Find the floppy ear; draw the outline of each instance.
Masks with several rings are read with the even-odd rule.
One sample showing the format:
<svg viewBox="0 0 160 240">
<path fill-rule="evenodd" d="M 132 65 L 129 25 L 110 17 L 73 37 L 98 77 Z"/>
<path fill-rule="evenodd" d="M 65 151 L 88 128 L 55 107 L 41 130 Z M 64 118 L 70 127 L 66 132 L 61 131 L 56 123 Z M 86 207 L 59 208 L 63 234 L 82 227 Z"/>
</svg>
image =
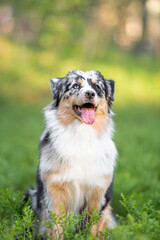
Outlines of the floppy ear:
<svg viewBox="0 0 160 240">
<path fill-rule="evenodd" d="M 107 88 L 107 96 L 108 96 L 110 100 L 114 101 L 114 97 L 115 87 L 115 81 L 114 81 L 110 79 L 105 79 L 105 81 Z"/>
</svg>

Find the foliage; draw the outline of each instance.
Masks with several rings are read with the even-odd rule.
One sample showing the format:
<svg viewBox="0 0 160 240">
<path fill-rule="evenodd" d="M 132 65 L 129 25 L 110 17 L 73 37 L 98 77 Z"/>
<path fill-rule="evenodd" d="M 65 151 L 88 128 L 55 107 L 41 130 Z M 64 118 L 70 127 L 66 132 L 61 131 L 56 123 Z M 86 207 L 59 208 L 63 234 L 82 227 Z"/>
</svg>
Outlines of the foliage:
<svg viewBox="0 0 160 240">
<path fill-rule="evenodd" d="M 36 219 L 34 218 L 34 214 L 32 210 L 30 210 L 30 208 L 29 203 L 25 205 L 24 202 L 24 195 L 21 194 L 23 193 L 18 192 L 12 193 L 7 190 L 0 190 L 0 235 L 2 240 L 17 239 L 32 239 L 33 224 Z"/>
<path fill-rule="evenodd" d="M 29 240 L 36 239 L 35 235 L 36 227 L 38 221 L 34 215 L 33 211 L 30 208 L 29 202 L 24 204 L 24 195 L 19 192 L 12 193 L 11 191 L 5 190 L 0 190 L 0 235 L 2 240 L 23 239 Z M 80 215 L 75 215 L 71 212 L 67 218 L 66 217 L 61 207 L 61 214 L 60 216 L 51 212 L 51 219 L 43 224 L 47 228 L 51 229 L 53 225 L 59 224 L 63 229 L 64 234 L 66 240 L 73 239 L 86 239 L 89 235 L 89 231 L 94 224 L 98 222 L 100 217 L 93 209 L 93 215 L 89 214 L 85 211 Z M 87 225 L 86 229 L 81 229 L 82 220 L 86 217 L 87 213 L 91 220 Z M 78 233 L 75 233 L 75 229 L 79 229 Z M 38 236 L 43 236 L 43 233 Z M 92 239 L 91 237 L 88 239 Z"/>
<path fill-rule="evenodd" d="M 134 240 L 134 239 L 139 240 L 143 239 L 148 240 L 152 239 L 153 240 L 158 240 L 160 237 L 160 211 L 155 209 L 153 205 L 151 200 L 148 200 L 143 203 L 144 204 L 139 206 L 135 200 L 132 196 L 128 198 L 125 197 L 124 194 L 121 194 L 122 198 L 121 204 L 124 206 L 127 211 L 127 219 L 121 218 L 120 216 L 120 221 L 121 223 L 117 229 L 113 232 L 113 239 Z"/>
<path fill-rule="evenodd" d="M 158 240 L 160 236 L 160 211 L 156 210 L 153 205 L 151 201 L 147 201 L 142 205 L 139 206 L 133 196 L 127 198 L 121 193 L 122 198 L 121 203 L 121 208 L 123 204 L 123 206 L 127 211 L 127 218 L 117 216 L 117 222 L 118 224 L 116 228 L 110 231 L 106 229 L 105 231 L 99 233 L 100 239 L 123 240 L 144 240 Z M 12 193 L 7 190 L 1 190 L 0 195 L 0 234 L 2 240 L 25 239 L 27 240 L 36 239 L 35 235 L 35 231 L 34 227 L 36 222 L 38 223 L 38 220 L 34 217 L 34 213 L 30 208 L 29 203 L 24 204 L 24 196 L 21 192 Z M 61 215 L 57 215 L 51 212 L 51 219 L 43 224 L 45 227 L 50 229 L 54 224 L 55 226 L 58 224 L 63 228 L 64 238 L 66 240 L 72 239 L 74 240 L 81 239 L 79 240 L 88 239 L 88 240 L 99 239 L 90 235 L 89 231 L 93 225 L 97 223 L 100 217 L 95 210 L 91 216 L 90 214 L 85 211 L 80 215 L 75 215 L 71 212 L 66 219 L 62 207 Z M 88 213 L 91 220 L 89 223 L 87 223 L 85 228 L 81 228 L 82 221 Z M 43 233 L 38 236 L 43 236 Z M 74 232 L 76 228 L 78 231 Z"/>
<path fill-rule="evenodd" d="M 30 185 L 35 185 L 36 174 L 38 163 L 38 140 L 43 128 L 42 108 L 52 100 L 48 80 L 51 77 L 59 77 L 63 76 L 70 70 L 74 68 L 85 70 L 94 69 L 100 70 L 105 76 L 116 80 L 116 88 L 114 108 L 115 116 L 114 116 L 116 132 L 114 138 L 118 149 L 119 155 L 115 171 L 114 190 L 114 197 L 112 203 L 115 214 L 118 214 L 117 220 L 118 226 L 111 232 L 106 231 L 102 233 L 103 239 L 123 240 L 143 240 L 160 239 L 159 227 L 160 223 L 159 215 L 160 197 L 159 172 L 160 166 L 159 157 L 160 153 L 159 142 L 160 97 L 159 72 L 159 64 L 158 60 L 152 60 L 145 58 L 139 58 L 127 55 L 120 52 L 108 49 L 106 58 L 96 58 L 84 57 L 80 50 L 75 51 L 75 55 L 69 51 L 64 56 L 51 51 L 42 49 L 33 49 L 23 45 L 19 45 L 1 37 L 0 68 L 1 76 L 0 99 L 0 132 L 1 136 L 0 153 L 0 188 L 4 189 L 8 187 L 9 191 L 1 190 L 0 197 L 0 233 L 2 240 L 13 239 L 32 239 L 32 234 L 35 218 L 30 210 L 28 205 L 24 205 L 22 193 L 16 192 L 18 189 L 25 192 Z M 66 238 L 81 239 L 86 238 L 91 239 L 91 236 L 87 235 L 89 231 L 89 226 L 84 232 L 80 231 L 78 235 L 73 233 L 74 224 L 72 222 L 79 224 L 80 216 L 74 216 L 72 213 L 67 220 L 61 219 L 67 224 L 63 226 Z M 126 197 L 119 198 L 122 191 Z M 134 199 L 127 197 L 134 193 Z M 95 215 L 95 221 L 99 218 Z M 52 215 L 54 220 L 57 216 Z"/>
<path fill-rule="evenodd" d="M 66 240 L 73 239 L 88 239 L 89 236 L 89 239 L 93 238 L 90 234 L 89 232 L 92 226 L 97 223 L 100 218 L 100 217 L 94 209 L 92 209 L 93 214 L 92 215 L 85 210 L 81 215 L 76 215 L 72 212 L 66 217 L 62 206 L 61 209 L 61 214 L 59 215 L 56 214 L 51 212 L 51 219 L 43 224 L 47 227 L 47 228 L 52 229 L 54 223 L 55 226 L 60 225 L 61 228 L 62 226 L 64 237 Z M 83 221 L 86 221 L 85 229 L 84 226 L 83 228 L 84 224 Z M 90 219 L 90 221 L 88 223 L 87 220 L 89 217 Z M 54 228 L 56 229 L 55 232 L 57 231 L 58 227 Z"/>
<path fill-rule="evenodd" d="M 72 69 L 80 69 L 84 71 L 95 69 L 100 71 L 106 78 L 110 78 L 116 80 L 116 87 L 115 96 L 116 104 L 127 104 L 131 102 L 138 103 L 151 103 L 160 102 L 160 86 L 159 81 L 160 77 L 159 70 L 159 61 L 155 59 L 133 57 L 113 49 L 107 49 L 105 58 L 98 57 L 94 58 L 90 58 L 90 56 L 83 56 L 83 53 L 79 49 L 73 53 L 69 51 L 65 54 L 61 55 L 55 51 L 39 49 L 36 50 L 20 44 L 13 43 L 4 38 L 0 40 L 1 49 L 0 54 L 0 62 L 1 82 L 0 95 L 2 99 L 7 100 L 27 103 L 31 103 L 46 100 L 46 98 L 51 96 L 49 84 L 49 79 L 53 77 L 60 77 L 64 76 Z"/>
<path fill-rule="evenodd" d="M 95 0 L 73 0 L 75 1 L 67 0 L 60 1 L 56 0 L 25 0 L 21 1 L 17 0 L 8 0 L 0 2 L 0 6 L 9 6 L 12 13 L 8 16 L 2 8 L 2 19 L 0 28 L 0 32 L 10 36 L 15 41 L 34 45 L 34 47 L 40 47 L 46 49 L 52 49 L 52 51 L 65 52 L 69 50 L 73 52 L 78 48 L 90 55 L 97 55 L 100 51 L 103 56 L 106 56 L 107 47 L 114 46 L 121 48 L 133 53 L 144 53 L 151 57 L 153 54 L 159 57 L 159 36 L 156 30 L 159 19 L 159 8 L 154 5 L 156 7 L 147 7 L 150 6 L 147 0 L 134 0 L 127 1 L 123 0 L 107 1 L 103 0 L 99 1 Z M 8 21 L 11 26 L 12 27 L 8 28 Z M 149 20 L 150 25 L 146 24 Z M 156 1 L 157 4 L 158 7 L 158 1 Z"/>
</svg>

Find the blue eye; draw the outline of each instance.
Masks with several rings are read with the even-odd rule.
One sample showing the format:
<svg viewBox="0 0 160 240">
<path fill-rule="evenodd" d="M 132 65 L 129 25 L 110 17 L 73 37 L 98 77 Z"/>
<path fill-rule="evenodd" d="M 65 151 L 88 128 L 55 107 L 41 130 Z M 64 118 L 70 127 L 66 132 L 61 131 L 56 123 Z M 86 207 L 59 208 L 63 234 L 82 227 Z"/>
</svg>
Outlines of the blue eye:
<svg viewBox="0 0 160 240">
<path fill-rule="evenodd" d="M 77 84 L 74 84 L 73 87 L 75 89 L 79 89 L 81 87 Z"/>
</svg>

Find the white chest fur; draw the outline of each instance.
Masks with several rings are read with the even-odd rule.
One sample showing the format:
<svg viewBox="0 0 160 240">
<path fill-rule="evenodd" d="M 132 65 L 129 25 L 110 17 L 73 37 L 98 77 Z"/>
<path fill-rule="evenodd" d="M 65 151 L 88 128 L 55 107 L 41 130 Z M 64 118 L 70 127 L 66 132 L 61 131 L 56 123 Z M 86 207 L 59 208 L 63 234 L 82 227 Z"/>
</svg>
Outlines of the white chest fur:
<svg viewBox="0 0 160 240">
<path fill-rule="evenodd" d="M 51 133 L 51 140 L 53 148 L 46 148 L 40 160 L 40 167 L 43 172 L 49 170 L 56 168 L 57 162 L 59 160 L 61 160 L 63 165 L 68 167 L 64 168 L 63 174 L 58 174 L 53 177 L 52 181 L 73 181 L 89 185 L 99 185 L 99 186 L 104 184 L 104 176 L 113 174 L 113 170 L 114 168 L 117 151 L 115 145 L 111 139 L 112 125 L 112 120 L 108 123 L 105 130 L 101 136 L 97 136 L 96 131 L 89 125 L 82 123 L 78 120 L 75 120 L 71 125 L 65 126 L 61 125 L 57 117 L 53 112 L 47 111 L 45 115 L 47 119 L 47 128 Z"/>
</svg>

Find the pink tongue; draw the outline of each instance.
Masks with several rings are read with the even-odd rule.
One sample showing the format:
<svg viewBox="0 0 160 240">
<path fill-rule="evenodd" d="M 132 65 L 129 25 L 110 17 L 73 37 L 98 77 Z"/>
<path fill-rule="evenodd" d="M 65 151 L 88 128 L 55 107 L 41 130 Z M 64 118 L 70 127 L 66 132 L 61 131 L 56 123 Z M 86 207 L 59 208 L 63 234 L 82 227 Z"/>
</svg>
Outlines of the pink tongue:
<svg viewBox="0 0 160 240">
<path fill-rule="evenodd" d="M 95 120 L 95 110 L 92 108 L 81 108 L 81 116 L 84 123 L 89 124 L 93 124 Z"/>
</svg>

